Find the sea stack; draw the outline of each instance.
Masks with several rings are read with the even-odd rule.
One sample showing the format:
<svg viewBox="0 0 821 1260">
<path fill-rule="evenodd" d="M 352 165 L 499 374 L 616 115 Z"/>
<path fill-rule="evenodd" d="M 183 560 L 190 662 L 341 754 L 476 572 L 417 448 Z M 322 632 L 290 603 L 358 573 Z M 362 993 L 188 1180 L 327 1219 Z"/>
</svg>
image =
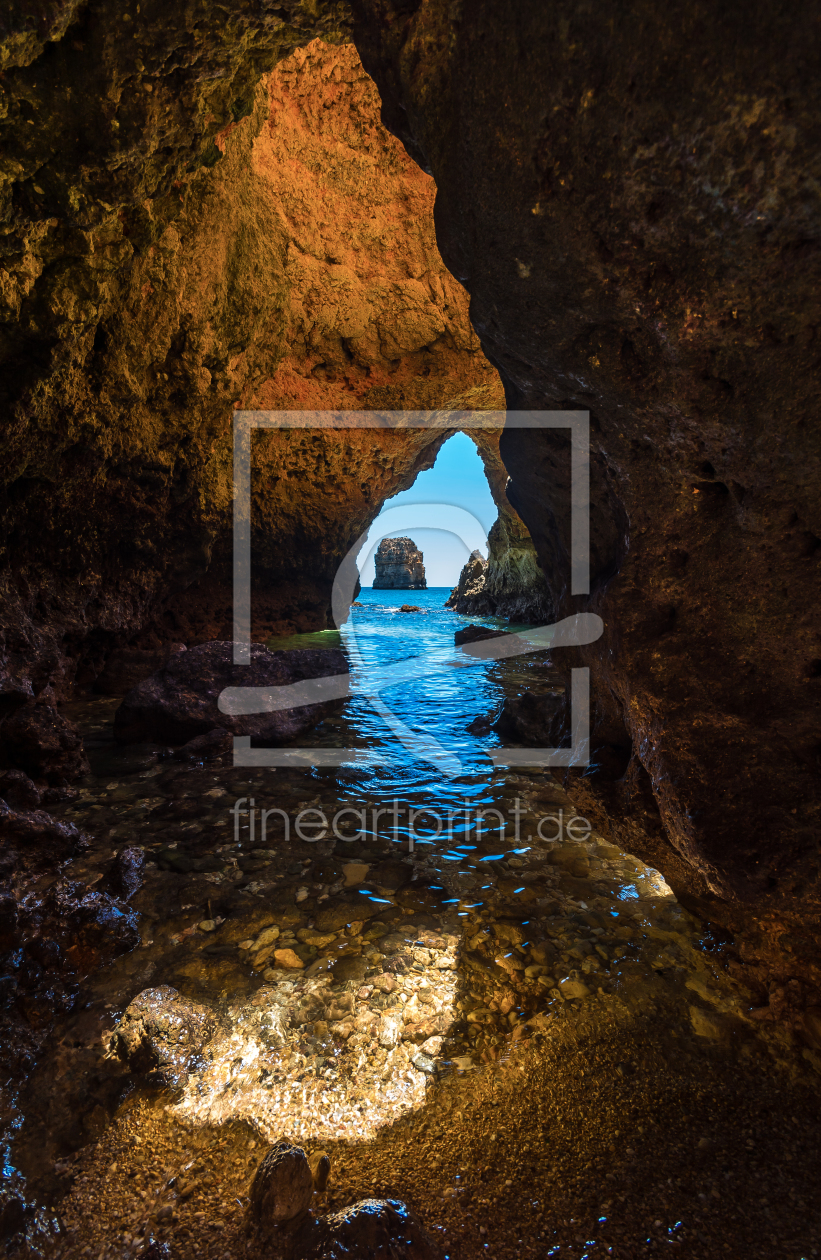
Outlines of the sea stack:
<svg viewBox="0 0 821 1260">
<path fill-rule="evenodd" d="M 373 589 L 426 589 L 426 582 L 423 555 L 410 538 L 403 537 L 391 539 L 384 539 L 378 547 L 375 558 L 375 568 L 376 572 Z"/>
</svg>

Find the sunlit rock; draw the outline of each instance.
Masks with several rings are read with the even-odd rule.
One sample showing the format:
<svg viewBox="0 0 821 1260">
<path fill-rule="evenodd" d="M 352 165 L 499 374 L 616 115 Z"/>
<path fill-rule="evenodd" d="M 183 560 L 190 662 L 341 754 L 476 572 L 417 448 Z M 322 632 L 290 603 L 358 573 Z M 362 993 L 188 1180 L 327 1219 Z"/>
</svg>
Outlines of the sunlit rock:
<svg viewBox="0 0 821 1260">
<path fill-rule="evenodd" d="M 375 557 L 375 576 L 373 584 L 374 589 L 426 589 L 426 582 L 423 555 L 410 538 L 384 538 L 378 546 Z"/>
</svg>

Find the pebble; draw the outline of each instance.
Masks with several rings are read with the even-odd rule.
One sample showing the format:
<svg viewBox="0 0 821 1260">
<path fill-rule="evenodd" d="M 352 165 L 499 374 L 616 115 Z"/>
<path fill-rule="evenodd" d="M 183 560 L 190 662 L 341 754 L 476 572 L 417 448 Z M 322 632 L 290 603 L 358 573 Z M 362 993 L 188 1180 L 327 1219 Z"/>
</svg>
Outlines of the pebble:
<svg viewBox="0 0 821 1260">
<path fill-rule="evenodd" d="M 275 949 L 273 956 L 279 968 L 287 969 L 300 970 L 304 968 L 305 964 L 296 954 L 293 949 Z"/>
</svg>

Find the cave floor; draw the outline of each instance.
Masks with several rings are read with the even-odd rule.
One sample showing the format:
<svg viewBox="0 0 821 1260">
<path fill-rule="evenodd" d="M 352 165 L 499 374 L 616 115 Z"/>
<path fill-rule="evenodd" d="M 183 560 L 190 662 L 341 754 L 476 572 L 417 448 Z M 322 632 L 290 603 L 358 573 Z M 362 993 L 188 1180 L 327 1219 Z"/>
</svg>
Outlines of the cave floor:
<svg viewBox="0 0 821 1260">
<path fill-rule="evenodd" d="M 331 1158 L 329 1188 L 314 1200 L 318 1214 L 372 1195 L 404 1199 L 451 1257 L 632 1257 L 669 1249 L 695 1258 L 814 1257 L 821 1233 L 818 1058 L 777 1026 L 754 1020 L 731 948 L 678 904 L 660 874 L 577 822 L 571 794 L 545 770 L 493 771 L 479 793 L 483 807 L 517 819 L 500 830 L 462 816 L 440 837 L 420 825 L 413 845 L 385 808 L 396 783 L 369 768 L 248 770 L 229 757 L 187 766 L 148 746 L 116 749 L 111 733 L 116 700 L 92 697 L 73 704 L 70 715 L 83 729 L 93 769 L 76 800 L 54 810 L 89 833 L 91 846 L 62 869 L 39 876 L 17 892 L 41 897 L 55 880 L 105 888 L 114 855 L 126 845 L 141 845 L 148 861 L 130 905 L 140 945 L 81 977 L 73 1011 L 54 1020 L 28 1081 L 4 1096 L 8 1181 L 29 1204 L 28 1254 L 104 1260 L 137 1255 L 228 1258 L 256 1254 L 243 1229 L 250 1179 L 267 1145 L 283 1135 Z M 128 1060 L 121 1033 L 136 995 L 170 985 L 179 1011 L 211 1013 L 201 1044 L 183 1048 L 157 1037 L 151 1072 Z M 265 837 L 228 811 L 242 797 L 294 817 L 304 809 L 367 809 L 365 830 L 340 822 L 340 837 L 299 840 L 275 817 Z M 444 808 L 464 802 L 465 782 L 446 788 L 406 783 L 405 802 Z M 338 737 L 343 718 L 316 733 L 317 743 Z"/>
</svg>

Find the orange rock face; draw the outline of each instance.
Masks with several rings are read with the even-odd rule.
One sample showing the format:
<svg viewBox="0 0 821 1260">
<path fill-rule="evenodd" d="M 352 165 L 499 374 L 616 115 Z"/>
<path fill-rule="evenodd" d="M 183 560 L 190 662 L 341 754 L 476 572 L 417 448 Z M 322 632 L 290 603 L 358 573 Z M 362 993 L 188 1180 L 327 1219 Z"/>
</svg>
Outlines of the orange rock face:
<svg viewBox="0 0 821 1260">
<path fill-rule="evenodd" d="M 99 674 L 111 648 L 156 648 L 172 639 L 190 643 L 231 634 L 232 415 L 234 408 L 429 408 L 468 401 L 501 403 L 498 380 L 469 325 L 467 295 L 444 267 L 434 240 L 434 185 L 380 123 L 378 95 L 352 47 L 313 42 L 286 58 L 258 84 L 248 115 L 217 132 L 212 166 L 179 170 L 174 186 L 120 210 L 112 188 L 87 234 L 87 249 L 30 281 L 44 308 L 62 311 L 56 352 L 41 356 L 38 382 L 11 430 L 3 474 L 15 487 L 5 499 L 0 549 L 17 575 L 2 588 L 2 622 L 10 628 L 6 670 L 66 695 L 75 679 L 85 686 Z M 259 598 L 254 602 L 255 635 L 326 625 L 330 586 L 340 559 L 377 513 L 385 497 L 405 487 L 434 457 L 444 434 L 350 432 L 343 434 L 267 434 L 255 439 L 254 517 Z M 164 99 L 169 83 L 153 81 L 152 98 Z"/>
<path fill-rule="evenodd" d="M 381 125 L 379 96 L 352 46 L 331 47 L 317 40 L 282 63 L 266 80 L 270 109 L 251 154 L 263 195 L 271 198 L 283 228 L 288 299 L 285 309 L 285 354 L 275 374 L 252 394 L 256 407 L 286 409 L 438 407 L 467 387 L 498 383 L 496 373 L 485 360 L 468 318 L 467 294 L 443 264 L 436 245 L 433 218 L 435 182 L 410 159 L 401 144 Z"/>
</svg>

